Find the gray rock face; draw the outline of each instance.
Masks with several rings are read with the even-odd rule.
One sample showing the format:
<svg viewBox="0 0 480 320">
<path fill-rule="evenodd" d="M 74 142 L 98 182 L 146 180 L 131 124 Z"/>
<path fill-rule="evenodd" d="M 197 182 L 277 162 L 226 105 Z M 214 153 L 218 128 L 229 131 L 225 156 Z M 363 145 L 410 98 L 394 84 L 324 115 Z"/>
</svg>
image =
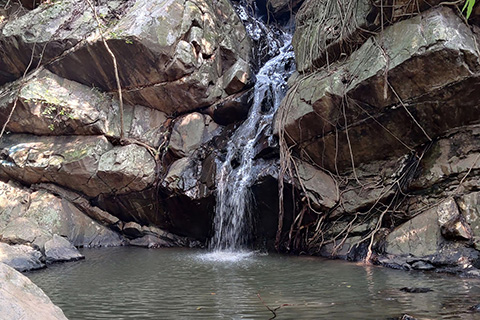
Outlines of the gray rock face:
<svg viewBox="0 0 480 320">
<path fill-rule="evenodd" d="M 2 311 L 2 319 L 9 320 L 16 320 L 20 319 L 29 320 L 41 319 L 62 320 L 67 319 L 60 308 L 54 305 L 41 289 L 31 282 L 28 278 L 12 268 L 3 263 L 0 263 L 0 308 Z"/>
<path fill-rule="evenodd" d="M 316 163 L 332 171 L 344 172 L 352 168 L 352 157 L 356 165 L 382 159 L 388 156 L 402 155 L 433 137 L 441 135 L 451 128 L 473 123 L 478 120 L 477 98 L 475 94 L 478 81 L 478 57 L 472 32 L 449 8 L 437 8 L 405 21 L 399 22 L 385 29 L 383 39 L 378 36 L 370 38 L 356 51 L 344 61 L 331 66 L 333 73 L 326 69 L 298 78 L 281 108 L 286 114 L 286 121 L 276 126 L 284 129 L 289 138 Z M 386 71 L 388 83 L 384 83 Z M 348 124 L 348 132 L 343 128 Z"/>
<path fill-rule="evenodd" d="M 0 84 L 15 80 L 23 75 L 33 55 L 31 67 L 39 64 L 39 57 L 43 50 L 41 63 L 47 62 L 79 43 L 83 37 L 93 31 L 97 24 L 88 8 L 88 4 L 84 1 L 76 0 L 67 0 L 48 6 L 42 6 L 22 16 L 8 22 L 0 31 L 0 44 L 4 50 L 0 58 Z"/>
<path fill-rule="evenodd" d="M 222 0 L 213 5 L 203 0 L 188 1 L 182 0 L 172 0 L 157 2 L 138 0 L 115 25 L 105 32 L 108 43 L 117 58 L 121 84 L 124 89 L 124 98 L 132 104 L 138 104 L 151 107 L 165 112 L 169 114 L 193 110 L 211 104 L 218 98 L 239 91 L 250 75 L 248 63 L 250 46 L 244 27 L 228 1 Z M 91 38 L 89 42 L 48 66 L 50 70 L 61 76 L 89 85 L 93 84 L 106 91 L 117 91 L 113 73 L 113 63 L 107 52 L 99 36 Z M 82 68 L 75 67 L 80 63 Z"/>
<path fill-rule="evenodd" d="M 2 265 L 5 264 L 19 271 L 25 271 L 38 269 L 46 267 L 42 259 L 42 254 L 38 251 L 29 246 L 23 245 L 10 245 L 0 242 L 0 262 Z"/>
</svg>

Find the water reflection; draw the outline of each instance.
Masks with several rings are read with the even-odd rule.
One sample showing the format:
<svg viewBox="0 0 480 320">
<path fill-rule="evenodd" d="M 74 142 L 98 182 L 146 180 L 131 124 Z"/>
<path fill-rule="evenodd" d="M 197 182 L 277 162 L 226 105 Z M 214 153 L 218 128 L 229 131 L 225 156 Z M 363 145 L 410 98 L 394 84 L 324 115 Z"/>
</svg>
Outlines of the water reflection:
<svg viewBox="0 0 480 320">
<path fill-rule="evenodd" d="M 417 272 L 413 273 L 309 257 L 300 257 L 246 253 L 242 256 L 231 256 L 227 254 L 216 256 L 200 251 L 181 249 L 146 250 L 126 247 L 103 249 L 86 249 L 81 252 L 86 256 L 86 261 L 54 265 L 47 269 L 28 274 L 64 311 L 69 319 L 267 319 L 273 315 L 262 303 L 257 295 L 271 308 L 282 306 L 277 312 L 277 319 L 386 319 L 408 313 L 424 319 L 480 319 L 476 314 L 468 313 L 468 307 L 480 302 L 480 282 L 475 279 L 462 279 L 445 275 L 430 274 Z M 406 286 L 432 288 L 431 292 L 416 294 L 398 290 Z"/>
</svg>

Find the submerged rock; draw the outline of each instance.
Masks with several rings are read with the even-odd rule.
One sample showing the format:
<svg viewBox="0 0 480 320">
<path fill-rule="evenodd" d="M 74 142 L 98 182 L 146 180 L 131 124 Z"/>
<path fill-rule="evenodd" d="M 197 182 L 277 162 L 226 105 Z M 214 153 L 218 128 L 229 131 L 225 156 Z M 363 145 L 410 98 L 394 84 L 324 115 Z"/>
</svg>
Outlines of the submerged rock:
<svg viewBox="0 0 480 320">
<path fill-rule="evenodd" d="M 401 291 L 409 293 L 425 293 L 433 291 L 431 288 L 415 287 L 403 287 L 399 289 Z"/>
</svg>

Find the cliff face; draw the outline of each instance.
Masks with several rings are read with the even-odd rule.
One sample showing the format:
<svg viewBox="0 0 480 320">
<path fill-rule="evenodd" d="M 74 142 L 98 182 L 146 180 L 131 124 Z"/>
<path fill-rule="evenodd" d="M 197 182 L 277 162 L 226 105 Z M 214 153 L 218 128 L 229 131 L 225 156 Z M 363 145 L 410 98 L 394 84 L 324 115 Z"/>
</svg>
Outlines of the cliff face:
<svg viewBox="0 0 480 320">
<path fill-rule="evenodd" d="M 275 128 L 291 150 L 292 162 L 301 163 L 307 161 L 320 171 L 327 172 L 336 182 L 339 196 L 337 202 L 321 207 L 316 220 L 316 230 L 308 233 L 311 237 L 304 245 L 307 249 L 324 255 L 350 259 L 369 259 L 388 266 L 407 269 L 436 269 L 450 271 L 461 270 L 478 276 L 478 178 L 480 166 L 480 146 L 478 138 L 480 111 L 478 106 L 479 62 L 477 27 L 468 25 L 455 8 L 436 7 L 436 2 L 419 1 L 419 8 L 410 8 L 407 3 L 381 7 L 369 1 L 348 2 L 341 8 L 336 2 L 306 1 L 296 16 L 297 22 L 294 43 L 299 73 L 290 81 L 291 88 L 279 112 Z"/>
<path fill-rule="evenodd" d="M 45 243 L 58 234 L 77 246 L 130 244 L 146 246 L 196 245 L 210 238 L 214 211 L 217 163 L 234 129 L 246 118 L 251 102 L 255 70 L 279 48 L 276 40 L 262 34 L 240 6 L 226 1 L 112 1 L 65 0 L 48 3 L 26 1 L 26 7 L 5 7 L 0 20 L 0 120 L 5 129 L 0 138 L 0 236 L 11 245 L 31 244 L 45 255 Z M 469 272 L 477 275 L 479 239 L 480 110 L 478 106 L 480 79 L 477 27 L 468 25 L 455 8 L 439 6 L 440 1 L 383 1 L 333 1 L 305 0 L 296 15 L 296 29 L 293 40 L 298 71 L 289 80 L 289 91 L 275 117 L 275 131 L 280 148 L 265 137 L 259 140 L 255 157 L 265 162 L 252 191 L 256 204 L 256 236 L 273 242 L 279 223 L 277 180 L 285 181 L 283 227 L 276 240 L 278 249 L 352 259 L 366 259 L 393 267 Z M 267 1 L 265 16 L 282 20 L 298 7 L 300 1 Z M 19 232 L 26 223 L 35 233 L 33 238 Z M 48 256 L 36 257 L 41 265 Z"/>
</svg>

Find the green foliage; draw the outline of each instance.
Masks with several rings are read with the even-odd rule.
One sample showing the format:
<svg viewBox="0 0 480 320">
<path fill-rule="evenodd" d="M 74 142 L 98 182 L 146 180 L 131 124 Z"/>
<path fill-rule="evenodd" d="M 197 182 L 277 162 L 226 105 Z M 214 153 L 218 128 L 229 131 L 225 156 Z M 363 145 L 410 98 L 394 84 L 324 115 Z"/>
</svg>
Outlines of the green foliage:
<svg viewBox="0 0 480 320">
<path fill-rule="evenodd" d="M 62 105 L 61 103 L 56 104 L 54 103 L 45 101 L 41 99 L 29 98 L 23 100 L 25 101 L 23 102 L 30 103 L 40 104 L 43 109 L 41 115 L 48 119 L 52 122 L 47 127 L 52 131 L 54 131 L 55 125 L 65 121 L 74 119 L 73 111 L 70 107 Z"/>
<path fill-rule="evenodd" d="M 476 0 L 466 0 L 465 3 L 464 8 L 463 6 L 462 11 L 463 13 L 466 9 L 466 19 L 470 19 L 469 18 L 473 10 L 473 8 L 475 4 Z"/>
</svg>

